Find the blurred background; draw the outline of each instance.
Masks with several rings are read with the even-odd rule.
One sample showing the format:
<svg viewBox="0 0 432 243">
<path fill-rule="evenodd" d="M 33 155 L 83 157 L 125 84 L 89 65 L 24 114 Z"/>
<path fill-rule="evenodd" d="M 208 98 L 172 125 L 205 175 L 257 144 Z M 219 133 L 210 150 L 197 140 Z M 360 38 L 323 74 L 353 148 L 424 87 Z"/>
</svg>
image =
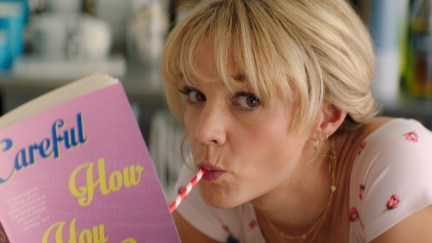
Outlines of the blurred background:
<svg viewBox="0 0 432 243">
<path fill-rule="evenodd" d="M 199 0 L 0 0 L 0 115 L 31 99 L 71 81 L 96 72 L 105 73 L 121 79 L 142 130 L 143 136 L 148 144 L 163 185 L 169 194 L 181 163 L 179 144 L 183 136 L 182 128 L 167 112 L 163 97 L 158 71 L 159 60 L 165 39 L 170 30 L 188 13 Z M 385 115 L 416 118 L 432 130 L 432 0 L 349 0 L 370 30 L 376 49 L 377 58 L 375 79 L 372 88 L 374 94 Z"/>
<path fill-rule="evenodd" d="M 163 44 L 168 32 L 186 13 L 195 1 L 169 0 L 0 0 L 0 115 L 29 100 L 66 83 L 96 72 L 106 73 L 122 80 L 141 125 L 144 136 L 148 141 L 149 123 L 154 112 L 163 107 L 163 102 L 158 71 L 159 60 Z"/>
<path fill-rule="evenodd" d="M 432 128 L 432 0 L 352 0 L 353 4 L 368 27 L 375 45 L 376 63 L 375 79 L 372 85 L 372 90 L 385 115 L 406 117 L 418 119 L 430 129 Z"/>
</svg>

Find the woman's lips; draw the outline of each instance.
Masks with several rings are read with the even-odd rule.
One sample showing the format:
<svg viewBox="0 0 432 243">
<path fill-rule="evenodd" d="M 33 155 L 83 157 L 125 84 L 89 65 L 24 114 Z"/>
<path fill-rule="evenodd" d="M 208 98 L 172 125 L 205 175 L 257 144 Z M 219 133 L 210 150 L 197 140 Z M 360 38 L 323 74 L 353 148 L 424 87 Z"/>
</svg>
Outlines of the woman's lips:
<svg viewBox="0 0 432 243">
<path fill-rule="evenodd" d="M 206 171 L 203 176 L 202 179 L 206 180 L 207 181 L 214 181 L 216 180 L 226 172 L 222 169 L 214 165 L 207 163 L 203 163 L 198 166 L 198 167 L 203 169 Z"/>
</svg>

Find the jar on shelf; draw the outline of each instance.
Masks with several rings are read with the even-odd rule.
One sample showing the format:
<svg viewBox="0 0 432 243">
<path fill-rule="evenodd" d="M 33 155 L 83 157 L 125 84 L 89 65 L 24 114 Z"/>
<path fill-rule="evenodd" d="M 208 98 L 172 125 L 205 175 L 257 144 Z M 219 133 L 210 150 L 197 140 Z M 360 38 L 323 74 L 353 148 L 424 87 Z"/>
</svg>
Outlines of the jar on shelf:
<svg viewBox="0 0 432 243">
<path fill-rule="evenodd" d="M 129 61 L 135 62 L 139 62 L 139 64 L 149 68 L 157 68 L 168 29 L 168 16 L 167 7 L 165 1 L 157 0 L 130 0 L 130 11 L 126 37 L 127 50 Z"/>
</svg>

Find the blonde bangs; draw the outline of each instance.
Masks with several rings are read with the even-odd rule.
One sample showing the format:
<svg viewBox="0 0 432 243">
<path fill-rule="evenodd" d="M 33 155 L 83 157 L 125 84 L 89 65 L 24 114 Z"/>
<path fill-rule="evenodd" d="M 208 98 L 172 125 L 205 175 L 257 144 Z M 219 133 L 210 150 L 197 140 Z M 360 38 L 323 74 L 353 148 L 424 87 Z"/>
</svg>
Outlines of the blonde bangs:
<svg viewBox="0 0 432 243">
<path fill-rule="evenodd" d="M 345 0 L 268 0 L 264 1 L 252 0 L 207 0 L 201 2 L 182 23 L 173 30 L 168 39 L 162 60 L 161 71 L 168 105 L 174 115 L 181 121 L 183 116 L 182 101 L 178 89 L 178 84 L 181 79 L 192 85 L 201 80 L 200 71 L 197 64 L 201 62 L 215 62 L 217 76 L 227 89 L 235 90 L 246 85 L 248 91 L 253 92 L 263 101 L 264 105 L 271 105 L 272 96 L 279 94 L 288 102 L 294 106 L 293 117 L 293 129 L 299 131 L 311 128 L 316 117 L 324 102 L 328 102 L 348 112 L 349 117 L 357 123 L 365 123 L 377 114 L 369 87 L 373 72 L 374 60 L 372 43 L 365 26 Z M 233 64 L 237 73 L 232 73 Z"/>
<path fill-rule="evenodd" d="M 168 106 L 175 118 L 181 122 L 183 114 L 183 98 L 180 96 L 178 84 L 181 79 L 188 80 L 197 80 L 191 78 L 196 71 L 193 64 L 196 51 L 198 45 L 203 42 L 204 37 L 210 28 L 211 21 L 206 22 L 213 16 L 207 14 L 199 16 L 202 18 L 191 18 L 191 16 L 174 28 L 168 37 L 165 46 L 164 52 L 161 59 L 160 71 L 165 93 L 165 98 Z"/>
<path fill-rule="evenodd" d="M 167 40 L 164 54 L 162 58 L 161 72 L 164 83 L 167 102 L 169 107 L 177 119 L 182 120 L 182 100 L 178 91 L 178 84 L 181 79 L 188 84 L 195 85 L 200 79 L 200 73 L 196 65 L 197 61 L 205 62 L 206 58 L 213 57 L 216 64 L 218 76 L 228 90 L 235 90 L 246 85 L 249 91 L 253 92 L 265 103 L 270 101 L 272 97 L 279 92 L 287 98 L 287 102 L 293 102 L 293 93 L 288 81 L 290 70 L 295 70 L 299 67 L 289 68 L 291 62 L 284 60 L 282 52 L 287 52 L 286 43 L 279 43 L 273 36 L 278 35 L 280 26 L 275 26 L 268 13 L 260 11 L 260 6 L 249 6 L 257 3 L 251 4 L 240 1 L 216 1 L 212 3 L 199 6 L 179 25 L 174 29 Z M 233 74 L 228 70 L 229 62 L 234 65 L 237 73 Z M 268 27 L 268 23 L 274 25 L 270 33 Z M 205 56 L 200 56 L 196 53 L 209 53 Z M 215 7 L 215 5 L 223 5 L 223 7 Z"/>
</svg>

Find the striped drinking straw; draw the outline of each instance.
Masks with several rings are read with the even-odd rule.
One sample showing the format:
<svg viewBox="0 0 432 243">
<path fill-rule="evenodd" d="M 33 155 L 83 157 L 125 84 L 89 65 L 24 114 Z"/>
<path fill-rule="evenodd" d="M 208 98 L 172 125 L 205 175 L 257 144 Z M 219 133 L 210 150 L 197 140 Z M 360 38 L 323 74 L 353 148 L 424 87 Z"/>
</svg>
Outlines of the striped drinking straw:
<svg viewBox="0 0 432 243">
<path fill-rule="evenodd" d="M 172 214 L 182 201 L 189 193 L 195 185 L 199 182 L 206 171 L 205 169 L 201 168 L 198 172 L 191 180 L 187 185 L 180 190 L 179 194 L 174 201 L 170 204 L 169 209 L 170 213 Z"/>
</svg>

